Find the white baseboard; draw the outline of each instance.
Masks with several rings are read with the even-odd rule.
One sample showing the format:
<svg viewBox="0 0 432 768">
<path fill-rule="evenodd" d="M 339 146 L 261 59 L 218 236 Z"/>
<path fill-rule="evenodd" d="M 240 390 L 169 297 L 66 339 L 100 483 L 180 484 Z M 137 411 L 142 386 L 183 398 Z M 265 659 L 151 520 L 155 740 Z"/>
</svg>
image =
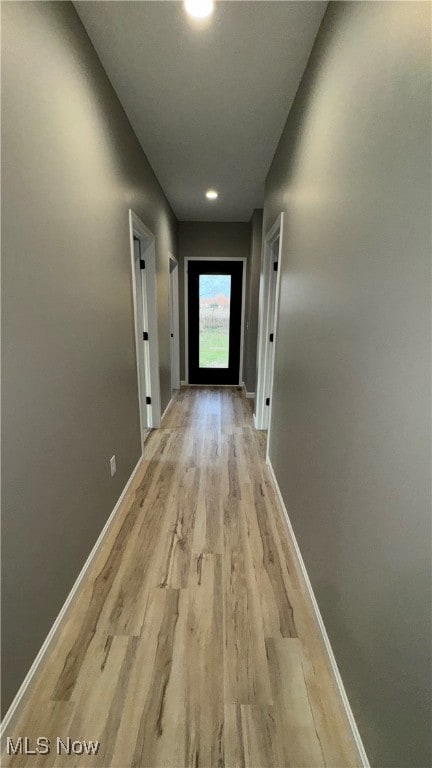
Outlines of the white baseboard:
<svg viewBox="0 0 432 768">
<path fill-rule="evenodd" d="M 254 399 L 255 397 L 255 392 L 248 392 L 246 387 L 245 382 L 242 382 L 242 387 L 244 396 L 248 399 Z"/>
<path fill-rule="evenodd" d="M 308 592 L 310 597 L 317 622 L 327 654 L 336 685 L 340 696 L 341 702 L 345 712 L 357 750 L 359 759 L 363 768 L 370 768 L 370 764 L 352 711 L 329 639 L 320 611 L 306 568 L 279 486 L 271 463 L 269 458 L 267 458 L 267 464 L 272 481 L 285 518 L 305 583 Z"/>
<path fill-rule="evenodd" d="M 0 728 L 0 739 L 3 740 L 6 730 L 12 728 L 16 718 L 19 714 L 18 709 L 25 695 L 29 690 L 43 659 L 55 637 L 79 588 L 79 587 L 91 565 L 111 525 L 130 486 L 131 485 L 143 459 L 142 455 L 131 474 L 116 504 L 99 535 L 97 540 L 92 549 L 74 584 L 38 653 L 2 721 Z"/>
<path fill-rule="evenodd" d="M 172 396 L 161 417 L 161 423 L 175 399 L 175 395 L 173 396 Z"/>
<path fill-rule="evenodd" d="M 187 385 L 187 381 L 185 380 L 181 380 L 180 385 L 181 386 L 185 386 Z"/>
</svg>

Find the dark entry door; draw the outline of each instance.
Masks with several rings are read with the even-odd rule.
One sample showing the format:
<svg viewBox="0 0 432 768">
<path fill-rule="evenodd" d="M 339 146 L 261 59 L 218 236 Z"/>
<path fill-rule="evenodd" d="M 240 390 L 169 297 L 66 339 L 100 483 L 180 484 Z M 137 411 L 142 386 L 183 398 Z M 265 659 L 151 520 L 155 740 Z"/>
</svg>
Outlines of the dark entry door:
<svg viewBox="0 0 432 768">
<path fill-rule="evenodd" d="M 208 260 L 192 261 L 188 261 L 188 336 L 189 358 L 189 383 L 194 384 L 216 384 L 239 385 L 239 378 L 242 300 L 243 261 L 212 261 Z"/>
</svg>

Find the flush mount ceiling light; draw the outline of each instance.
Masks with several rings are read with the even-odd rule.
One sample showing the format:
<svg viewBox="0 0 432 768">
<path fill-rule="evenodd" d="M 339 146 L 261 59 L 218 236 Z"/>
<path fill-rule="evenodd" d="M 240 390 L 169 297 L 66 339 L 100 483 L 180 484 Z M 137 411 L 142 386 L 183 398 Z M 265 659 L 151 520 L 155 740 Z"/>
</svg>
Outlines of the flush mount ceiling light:
<svg viewBox="0 0 432 768">
<path fill-rule="evenodd" d="M 185 0 L 184 4 L 186 12 L 195 18 L 199 19 L 203 19 L 209 17 L 212 13 L 214 9 L 214 0 Z"/>
<path fill-rule="evenodd" d="M 213 189 L 209 189 L 208 191 L 207 189 L 206 195 L 207 199 L 212 200 L 214 200 L 218 198 L 218 193 L 217 191 Z"/>
</svg>

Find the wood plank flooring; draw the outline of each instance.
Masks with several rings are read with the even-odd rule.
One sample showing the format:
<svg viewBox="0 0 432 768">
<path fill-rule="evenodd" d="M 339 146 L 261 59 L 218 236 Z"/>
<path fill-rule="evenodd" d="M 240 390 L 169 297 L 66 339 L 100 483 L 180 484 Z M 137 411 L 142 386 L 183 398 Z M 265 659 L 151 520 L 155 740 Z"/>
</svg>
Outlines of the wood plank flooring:
<svg viewBox="0 0 432 768">
<path fill-rule="evenodd" d="M 165 416 L 161 430 L 154 430 L 146 440 L 143 464 L 71 609 L 11 736 L 50 737 L 52 751 L 46 755 L 4 757 L 3 766 L 144 768 L 350 768 L 358 765 L 352 740 L 346 724 L 288 534 L 265 464 L 265 435 L 253 429 L 250 404 L 236 388 L 184 388 Z M 100 740 L 98 755 L 56 755 L 55 739 Z"/>
</svg>

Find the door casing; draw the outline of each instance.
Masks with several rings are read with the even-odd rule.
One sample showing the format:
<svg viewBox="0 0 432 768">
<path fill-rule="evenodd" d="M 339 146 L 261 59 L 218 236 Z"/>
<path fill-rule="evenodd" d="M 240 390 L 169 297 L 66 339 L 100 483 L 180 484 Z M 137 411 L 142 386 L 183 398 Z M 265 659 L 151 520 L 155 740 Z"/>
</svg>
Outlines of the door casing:
<svg viewBox="0 0 432 768">
<path fill-rule="evenodd" d="M 178 274 L 178 261 L 170 252 L 169 257 L 169 307 L 170 329 L 170 348 L 171 370 L 171 391 L 180 389 L 180 349 L 179 326 L 179 297 Z"/>
<path fill-rule="evenodd" d="M 273 396 L 274 369 L 277 350 L 277 328 L 280 286 L 281 260 L 283 237 L 283 228 L 284 216 L 282 212 L 264 237 L 264 246 L 262 258 L 259 305 L 257 383 L 254 418 L 255 427 L 260 430 L 266 430 L 270 433 Z M 279 237 L 279 246 L 275 255 L 274 251 L 274 245 Z M 278 267 L 275 273 L 273 266 L 276 258 Z M 269 445 L 270 435 L 268 433 L 267 442 L 267 451 Z M 269 339 L 270 333 L 274 334 L 272 343 Z M 272 285 L 275 274 L 276 274 L 276 285 Z M 266 405 L 266 398 L 270 398 L 270 404 Z"/>
<path fill-rule="evenodd" d="M 159 363 L 158 321 L 156 291 L 156 268 L 155 237 L 152 233 L 130 208 L 129 211 L 129 223 L 134 321 L 136 352 L 139 410 L 141 439 L 143 444 L 147 429 L 160 427 L 161 417 Z M 141 270 L 135 252 L 134 237 L 139 239 L 141 247 L 141 257 L 145 262 L 145 269 Z M 148 340 L 144 340 L 143 335 L 146 331 L 148 335 Z M 147 403 L 145 398 L 150 398 L 151 402 Z"/>
</svg>

